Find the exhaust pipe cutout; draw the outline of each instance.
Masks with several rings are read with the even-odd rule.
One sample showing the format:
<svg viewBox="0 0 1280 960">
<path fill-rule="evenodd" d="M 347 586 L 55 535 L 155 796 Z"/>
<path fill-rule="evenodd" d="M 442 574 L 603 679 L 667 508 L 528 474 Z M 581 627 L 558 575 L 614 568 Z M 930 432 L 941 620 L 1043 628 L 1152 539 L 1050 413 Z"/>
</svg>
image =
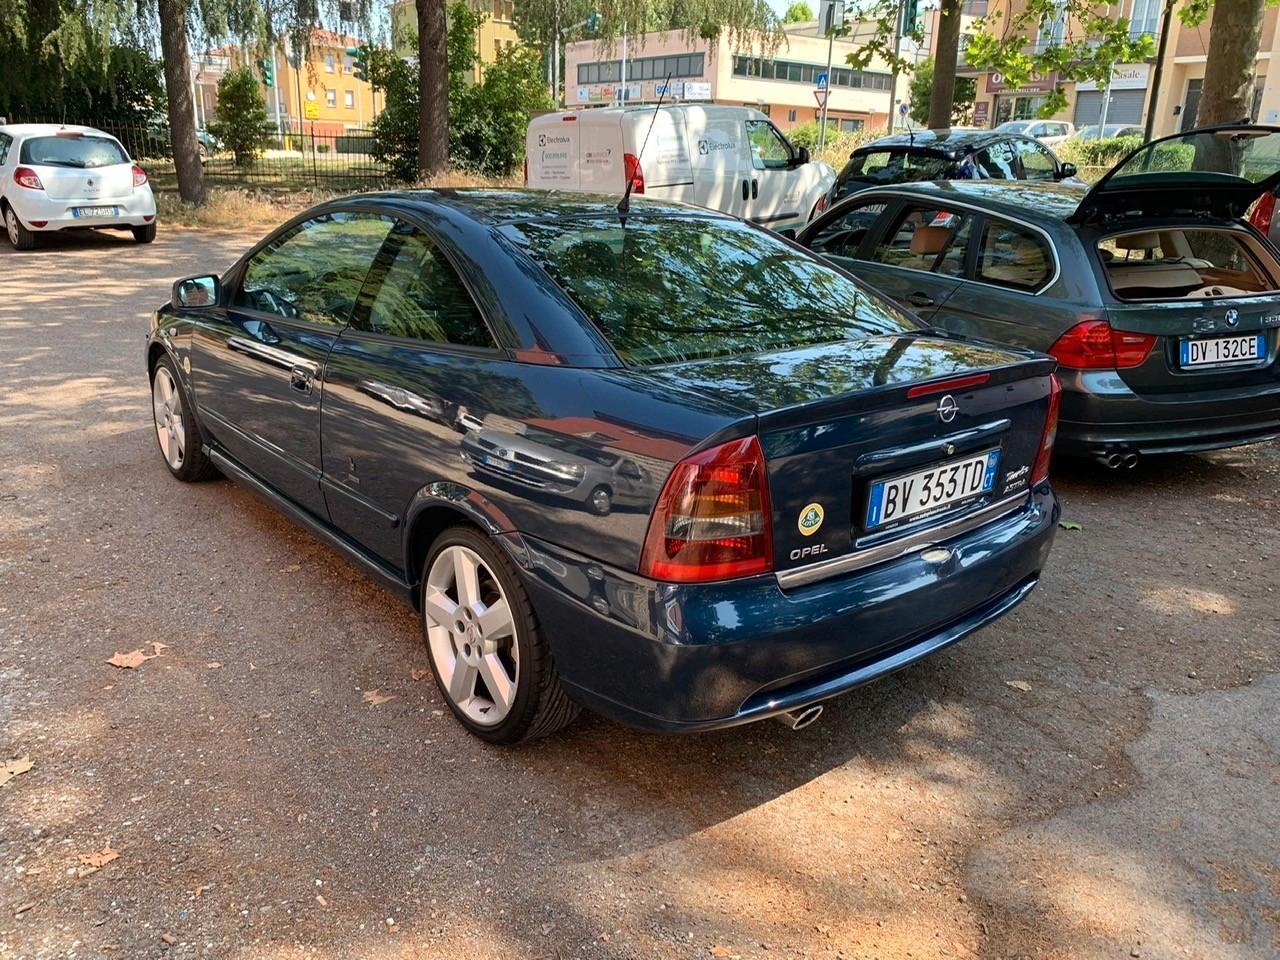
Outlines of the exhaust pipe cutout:
<svg viewBox="0 0 1280 960">
<path fill-rule="evenodd" d="M 1097 461 L 1112 471 L 1136 469 L 1141 457 L 1138 453 L 1121 449 L 1112 449 L 1097 456 Z"/>
<path fill-rule="evenodd" d="M 1139 460 L 1138 454 L 1130 452 L 1125 454 L 1123 458 L 1123 465 L 1125 469 L 1132 470 L 1137 467 Z"/>
<path fill-rule="evenodd" d="M 824 708 L 820 703 L 796 710 L 785 711 L 774 716 L 774 719 L 783 724 L 793 731 L 800 730 L 814 723 L 822 713 Z"/>
</svg>

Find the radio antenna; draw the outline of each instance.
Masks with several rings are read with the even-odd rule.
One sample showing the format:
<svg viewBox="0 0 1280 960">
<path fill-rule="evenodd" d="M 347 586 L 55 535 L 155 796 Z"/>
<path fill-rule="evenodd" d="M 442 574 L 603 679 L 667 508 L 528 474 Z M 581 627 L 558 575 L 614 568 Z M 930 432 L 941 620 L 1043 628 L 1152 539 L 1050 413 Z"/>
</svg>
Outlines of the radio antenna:
<svg viewBox="0 0 1280 960">
<path fill-rule="evenodd" d="M 637 165 L 643 156 L 658 112 L 663 103 L 666 93 L 670 88 L 672 73 L 668 73 L 666 78 L 656 106 L 649 123 L 644 140 L 636 157 Z M 629 199 L 631 194 L 634 177 L 627 177 L 624 193 L 616 208 L 619 214 L 624 217 L 629 213 Z"/>
</svg>

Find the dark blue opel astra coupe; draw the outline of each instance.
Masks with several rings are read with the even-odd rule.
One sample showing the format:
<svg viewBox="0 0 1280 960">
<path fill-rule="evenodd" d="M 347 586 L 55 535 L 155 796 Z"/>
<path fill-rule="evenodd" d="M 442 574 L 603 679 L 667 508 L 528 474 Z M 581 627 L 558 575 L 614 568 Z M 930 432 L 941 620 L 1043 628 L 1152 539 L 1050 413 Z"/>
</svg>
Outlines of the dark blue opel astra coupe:
<svg viewBox="0 0 1280 960">
<path fill-rule="evenodd" d="M 1050 357 L 932 331 L 806 250 L 742 221 L 682 205 L 634 200 L 624 216 L 613 199 L 526 192 L 429 191 L 366 195 L 322 204 L 282 226 L 222 275 L 183 278 L 154 319 L 146 350 L 159 448 L 173 476 L 192 481 L 220 472 L 251 488 L 417 606 L 435 679 L 455 715 L 475 735 L 504 744 L 554 732 L 585 706 L 638 726 L 671 731 L 716 728 L 776 715 L 794 728 L 815 719 L 823 700 L 923 658 L 995 620 L 1034 588 L 1050 548 L 1059 509 L 1047 478 L 1060 394 Z"/>
</svg>

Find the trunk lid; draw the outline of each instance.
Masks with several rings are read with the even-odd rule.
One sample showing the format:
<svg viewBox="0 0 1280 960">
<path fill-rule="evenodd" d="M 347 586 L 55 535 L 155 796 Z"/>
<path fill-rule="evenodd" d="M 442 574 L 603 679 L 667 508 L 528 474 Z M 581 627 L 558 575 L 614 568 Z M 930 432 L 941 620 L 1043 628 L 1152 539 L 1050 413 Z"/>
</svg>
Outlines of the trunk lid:
<svg viewBox="0 0 1280 960">
<path fill-rule="evenodd" d="M 1243 216 L 1257 198 L 1280 183 L 1280 127 L 1234 124 L 1200 128 L 1155 140 L 1134 150 L 1108 171 L 1087 193 L 1068 222 L 1085 223 L 1141 218 L 1195 215 L 1228 220 Z"/>
<path fill-rule="evenodd" d="M 1052 358 L 1024 351 L 914 332 L 768 353 L 670 365 L 645 371 L 676 390 L 687 390 L 754 414 L 768 468 L 775 570 L 782 573 L 810 564 L 893 550 L 893 544 L 979 514 L 1026 493 L 1048 411 Z M 919 474 L 946 468 L 927 481 L 941 501 L 906 515 L 885 505 L 885 480 L 893 483 L 893 496 L 922 495 Z M 878 512 L 871 506 L 879 483 L 881 500 Z"/>
<path fill-rule="evenodd" d="M 132 163 L 87 169 L 67 166 L 41 165 L 33 167 L 39 177 L 49 198 L 56 200 L 82 200 L 89 202 L 128 196 L 133 190 Z"/>
</svg>

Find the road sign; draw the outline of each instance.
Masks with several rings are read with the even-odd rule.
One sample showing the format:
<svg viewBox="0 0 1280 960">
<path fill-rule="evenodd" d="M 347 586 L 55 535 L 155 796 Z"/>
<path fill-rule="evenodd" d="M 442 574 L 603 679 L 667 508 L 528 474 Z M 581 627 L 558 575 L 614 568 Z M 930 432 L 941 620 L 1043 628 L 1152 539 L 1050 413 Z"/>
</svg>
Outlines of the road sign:
<svg viewBox="0 0 1280 960">
<path fill-rule="evenodd" d="M 819 109 L 825 107 L 828 95 L 828 91 L 825 89 L 814 90 L 814 95 Z"/>
<path fill-rule="evenodd" d="M 899 104 L 898 111 L 900 116 L 905 117 L 909 114 L 909 104 L 904 102 Z"/>
<path fill-rule="evenodd" d="M 819 90 L 828 90 L 828 75 L 826 72 L 822 72 L 815 75 L 816 88 Z"/>
<path fill-rule="evenodd" d="M 320 108 L 317 102 L 308 101 L 304 105 L 304 115 L 306 119 L 314 120 L 319 118 L 320 114 Z"/>
</svg>

